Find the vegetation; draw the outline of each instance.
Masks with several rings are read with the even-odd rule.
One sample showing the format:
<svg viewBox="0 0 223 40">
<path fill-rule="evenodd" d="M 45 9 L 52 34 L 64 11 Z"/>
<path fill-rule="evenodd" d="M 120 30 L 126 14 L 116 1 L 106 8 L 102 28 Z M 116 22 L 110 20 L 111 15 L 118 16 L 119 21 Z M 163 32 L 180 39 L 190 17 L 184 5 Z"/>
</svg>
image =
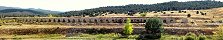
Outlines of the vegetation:
<svg viewBox="0 0 223 40">
<path fill-rule="evenodd" d="M 216 29 L 219 31 L 213 32 L 216 34 L 214 35 L 216 38 L 216 40 L 223 40 L 223 26 L 220 26 Z"/>
<path fill-rule="evenodd" d="M 196 40 L 196 36 L 197 38 L 196 34 L 190 32 L 186 34 L 186 36 L 185 40 Z"/>
<path fill-rule="evenodd" d="M 133 33 L 133 25 L 131 24 L 131 20 L 132 19 L 128 18 L 127 19 L 124 29 L 123 33 L 127 35 L 129 35 Z"/>
<path fill-rule="evenodd" d="M 53 15 L 52 14 L 48 14 L 48 17 L 53 17 Z"/>
<path fill-rule="evenodd" d="M 140 16 L 142 17 L 144 17 L 148 14 L 146 13 L 141 13 Z"/>
<path fill-rule="evenodd" d="M 157 39 L 161 38 L 161 33 L 163 32 L 164 28 L 162 27 L 163 23 L 159 18 L 151 18 L 147 20 L 146 19 L 146 23 L 145 28 L 147 32 L 145 33 L 149 34 L 147 37 L 147 38 L 152 39 Z"/>
<path fill-rule="evenodd" d="M 188 14 L 187 17 L 191 17 L 191 14 Z"/>
<path fill-rule="evenodd" d="M 71 11 L 60 14 L 61 15 L 66 17 L 73 16 L 81 16 L 86 15 L 93 16 L 97 16 L 107 12 L 112 13 L 117 13 L 115 14 L 119 13 L 132 14 L 134 14 L 138 12 L 142 13 L 144 12 L 155 11 L 159 12 L 162 11 L 177 10 L 187 10 L 185 9 L 189 10 L 193 10 L 206 9 L 214 8 L 223 7 L 223 2 L 217 1 L 196 1 L 182 2 L 173 1 L 169 2 L 162 3 L 152 4 L 133 4 L 122 6 L 113 6 L 101 7 L 92 9 L 88 9 L 79 11 Z M 186 13 L 186 11 L 183 12 Z"/>
</svg>

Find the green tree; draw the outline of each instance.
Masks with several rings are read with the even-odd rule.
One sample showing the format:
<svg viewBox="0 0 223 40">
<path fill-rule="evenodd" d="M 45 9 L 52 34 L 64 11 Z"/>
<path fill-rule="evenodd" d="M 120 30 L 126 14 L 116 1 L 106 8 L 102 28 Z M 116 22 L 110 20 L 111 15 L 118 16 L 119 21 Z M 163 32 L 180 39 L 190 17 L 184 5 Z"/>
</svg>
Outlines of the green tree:
<svg viewBox="0 0 223 40">
<path fill-rule="evenodd" d="M 146 31 L 146 33 L 149 35 L 145 37 L 151 39 L 157 39 L 161 38 L 161 33 L 163 32 L 164 28 L 162 27 L 163 23 L 161 20 L 162 19 L 156 18 L 149 18 L 151 19 L 147 19 L 145 27 Z"/>
<path fill-rule="evenodd" d="M 128 18 L 127 19 L 124 29 L 123 33 L 127 35 L 129 35 L 133 33 L 133 25 L 131 24 L 131 20 L 132 19 Z"/>
</svg>

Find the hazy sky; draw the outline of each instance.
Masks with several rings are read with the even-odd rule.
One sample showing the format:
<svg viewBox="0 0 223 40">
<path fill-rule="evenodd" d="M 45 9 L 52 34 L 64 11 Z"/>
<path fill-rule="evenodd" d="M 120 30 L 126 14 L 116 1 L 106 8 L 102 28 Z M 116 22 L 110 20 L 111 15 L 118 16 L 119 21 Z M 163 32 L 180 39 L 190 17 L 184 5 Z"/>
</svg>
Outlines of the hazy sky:
<svg viewBox="0 0 223 40">
<path fill-rule="evenodd" d="M 59 11 L 65 11 L 80 10 L 94 8 L 106 6 L 116 6 L 120 5 L 135 4 L 150 4 L 159 3 L 171 1 L 183 1 L 181 2 L 190 1 L 195 1 L 193 0 L 0 0 L 0 6 L 14 7 L 27 8 L 37 8 L 50 10 Z M 215 0 L 218 1 L 220 0 Z"/>
</svg>

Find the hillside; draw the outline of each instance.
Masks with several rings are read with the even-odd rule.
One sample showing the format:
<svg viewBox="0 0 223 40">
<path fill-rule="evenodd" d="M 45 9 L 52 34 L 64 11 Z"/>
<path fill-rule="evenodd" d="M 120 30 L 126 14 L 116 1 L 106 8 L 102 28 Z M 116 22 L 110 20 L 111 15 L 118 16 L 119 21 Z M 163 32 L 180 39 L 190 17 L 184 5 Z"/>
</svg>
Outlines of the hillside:
<svg viewBox="0 0 223 40">
<path fill-rule="evenodd" d="M 158 11 L 166 11 L 181 10 L 196 10 L 207 9 L 214 8 L 223 7 L 223 2 L 217 1 L 194 1 L 184 2 L 170 1 L 172 2 L 168 2 L 153 4 L 133 4 L 122 6 L 112 6 L 102 7 L 90 9 L 87 9 L 79 11 L 71 11 L 60 14 L 60 15 L 68 17 L 71 16 L 87 16 L 85 15 L 92 16 L 97 16 L 107 12 L 109 12 L 109 14 L 116 13 L 114 14 L 121 13 L 129 14 L 130 15 L 135 13 L 138 12 L 143 12 Z"/>
<path fill-rule="evenodd" d="M 25 10 L 32 10 L 42 12 L 46 14 L 52 13 L 50 14 L 55 14 L 62 13 L 58 11 L 54 11 L 42 9 L 29 8 Z M 11 9 L 23 9 L 25 8 L 14 7 L 10 7 L 0 6 L 0 10 Z"/>
<path fill-rule="evenodd" d="M 55 15 L 63 12 L 56 11 L 46 10 L 42 9 L 38 9 L 32 8 L 26 9 L 15 7 L 10 7 L 0 6 L 0 17 L 4 17 L 2 16 L 7 17 L 22 17 L 35 16 L 46 16 L 48 14 L 55 14 Z"/>
<path fill-rule="evenodd" d="M 42 12 L 36 11 L 25 9 L 3 9 L 5 10 L 0 10 L 0 16 L 9 17 L 22 17 L 35 16 L 39 16 L 42 15 L 40 16 L 46 15 L 48 15 Z"/>
</svg>

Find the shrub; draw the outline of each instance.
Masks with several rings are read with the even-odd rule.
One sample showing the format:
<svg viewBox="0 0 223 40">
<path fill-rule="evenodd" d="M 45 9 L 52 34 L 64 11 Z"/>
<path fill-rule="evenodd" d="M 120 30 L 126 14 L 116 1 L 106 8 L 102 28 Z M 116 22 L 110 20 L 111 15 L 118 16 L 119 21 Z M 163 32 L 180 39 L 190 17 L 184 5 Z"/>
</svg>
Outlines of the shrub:
<svg viewBox="0 0 223 40">
<path fill-rule="evenodd" d="M 199 35 L 199 36 L 198 40 L 206 40 L 206 36 L 204 35 Z"/>
<path fill-rule="evenodd" d="M 128 18 L 127 19 L 124 29 L 123 33 L 127 35 L 128 35 L 132 34 L 133 30 L 132 26 L 133 27 L 132 23 L 131 25 L 131 20 L 132 19 Z"/>
<path fill-rule="evenodd" d="M 187 17 L 191 17 L 191 14 L 188 14 Z"/>
<path fill-rule="evenodd" d="M 148 31 L 145 33 L 148 33 L 148 36 L 146 36 L 147 38 L 152 39 L 157 39 L 161 38 L 161 33 L 162 33 L 164 28 L 162 26 L 163 22 L 158 18 L 151 18 L 146 21 L 145 29 Z"/>
<path fill-rule="evenodd" d="M 194 40 L 197 39 L 191 36 L 186 36 L 185 40 Z"/>
<path fill-rule="evenodd" d="M 217 30 L 219 31 L 214 32 L 214 36 L 216 37 L 216 40 L 223 40 L 223 26 L 222 25 L 218 27 Z"/>
<path fill-rule="evenodd" d="M 199 11 L 197 11 L 196 14 L 199 14 Z"/>
<path fill-rule="evenodd" d="M 48 14 L 48 17 L 53 17 L 53 15 L 52 14 Z"/>
<path fill-rule="evenodd" d="M 141 13 L 140 16 L 142 17 L 144 17 L 148 14 L 144 13 Z"/>
<path fill-rule="evenodd" d="M 196 40 L 196 34 L 190 32 L 185 35 L 186 36 L 185 40 Z"/>
</svg>

